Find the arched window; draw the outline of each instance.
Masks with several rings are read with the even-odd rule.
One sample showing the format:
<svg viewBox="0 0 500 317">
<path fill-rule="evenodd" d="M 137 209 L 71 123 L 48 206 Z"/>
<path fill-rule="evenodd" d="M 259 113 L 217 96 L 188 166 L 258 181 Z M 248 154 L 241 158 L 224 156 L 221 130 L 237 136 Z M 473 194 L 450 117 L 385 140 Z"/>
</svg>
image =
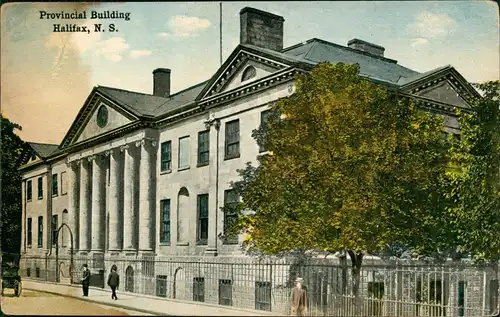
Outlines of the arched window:
<svg viewBox="0 0 500 317">
<path fill-rule="evenodd" d="M 242 75 L 242 77 L 241 81 L 243 82 L 252 78 L 256 76 L 256 69 L 252 66 L 248 66 L 244 71 Z"/>
<path fill-rule="evenodd" d="M 177 208 L 177 226 L 176 228 L 177 232 L 177 243 L 184 243 L 188 242 L 189 232 L 189 193 L 186 187 L 182 187 L 179 191 L 178 195 Z"/>
<path fill-rule="evenodd" d="M 134 271 L 133 267 L 129 265 L 126 269 L 125 274 L 125 291 L 130 292 L 134 292 Z"/>
</svg>

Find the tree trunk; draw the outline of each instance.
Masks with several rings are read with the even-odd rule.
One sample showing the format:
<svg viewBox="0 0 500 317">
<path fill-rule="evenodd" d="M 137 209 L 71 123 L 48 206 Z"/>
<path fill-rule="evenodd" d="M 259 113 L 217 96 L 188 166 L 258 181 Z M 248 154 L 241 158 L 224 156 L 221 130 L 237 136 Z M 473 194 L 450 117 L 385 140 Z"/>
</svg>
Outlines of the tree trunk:
<svg viewBox="0 0 500 317">
<path fill-rule="evenodd" d="M 361 267 L 363 259 L 363 253 L 357 253 L 354 251 L 347 251 L 350 257 L 351 261 L 351 270 L 353 286 L 352 287 L 352 293 L 354 297 L 354 302 L 355 314 L 358 316 L 362 315 L 362 304 L 361 298 L 359 295 L 359 291 L 361 276 L 360 277 L 361 271 Z"/>
</svg>

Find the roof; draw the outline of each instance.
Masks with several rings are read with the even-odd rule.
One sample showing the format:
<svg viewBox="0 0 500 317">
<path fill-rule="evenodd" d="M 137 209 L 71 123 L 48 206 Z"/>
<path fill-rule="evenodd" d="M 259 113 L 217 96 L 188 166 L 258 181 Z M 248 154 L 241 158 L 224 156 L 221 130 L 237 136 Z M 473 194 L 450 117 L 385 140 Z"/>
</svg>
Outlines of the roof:
<svg viewBox="0 0 500 317">
<path fill-rule="evenodd" d="M 102 86 L 98 86 L 96 90 L 104 95 L 109 97 L 114 101 L 118 102 L 128 110 L 138 116 L 157 117 L 175 110 L 193 101 L 208 81 L 205 81 L 176 93 L 168 97 L 161 97 L 143 93 L 136 92 L 115 88 Z"/>
<path fill-rule="evenodd" d="M 420 74 L 415 71 L 397 64 L 395 60 L 346 47 L 319 39 L 314 38 L 305 42 L 283 49 L 282 53 L 299 59 L 302 61 L 312 63 L 329 62 L 336 63 L 340 62 L 352 64 L 359 64 L 360 68 L 360 75 L 399 85 L 408 82 L 409 78 Z"/>
<path fill-rule="evenodd" d="M 59 146 L 60 145 L 54 144 L 37 143 L 33 142 L 27 142 L 32 148 L 41 158 L 45 158 L 48 157 L 56 152 Z"/>
</svg>

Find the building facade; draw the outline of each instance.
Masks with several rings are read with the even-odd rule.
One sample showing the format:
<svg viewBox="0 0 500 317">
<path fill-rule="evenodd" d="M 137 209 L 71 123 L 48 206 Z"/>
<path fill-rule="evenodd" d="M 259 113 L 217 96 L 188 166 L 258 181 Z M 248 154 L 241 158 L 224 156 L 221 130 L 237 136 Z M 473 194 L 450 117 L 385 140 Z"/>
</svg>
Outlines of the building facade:
<svg viewBox="0 0 500 317">
<path fill-rule="evenodd" d="M 75 256 L 88 258 L 92 271 L 106 270 L 119 259 L 124 259 L 122 272 L 144 276 L 143 283 L 131 287 L 153 293 L 159 275 L 169 279 L 177 273 L 176 267 L 166 268 L 161 259 L 212 259 L 216 254 L 219 261 L 243 257 L 239 244 L 244 236 L 230 238 L 225 235 L 224 224 L 231 220 L 221 210 L 222 205 L 238 201 L 229 183 L 238 179 L 237 169 L 244 167 L 246 162 L 257 163 L 256 156 L 264 154 L 250 134 L 264 121 L 268 106 L 277 99 L 289 96 L 295 92 L 294 75 L 310 71 L 319 61 L 359 63 L 361 75 L 412 99 L 422 107 L 444 116 L 448 132 L 459 134 L 458 120 L 454 113 L 455 108 L 469 109 L 467 98 L 477 96 L 476 92 L 452 66 L 446 66 L 424 73 L 413 71 L 384 56 L 384 47 L 356 39 L 343 46 L 315 38 L 283 49 L 283 17 L 251 8 L 246 8 L 240 11 L 240 43 L 215 74 L 208 80 L 174 94 L 170 91 L 171 71 L 163 67 L 153 71 L 154 90 L 152 95 L 101 86 L 95 87 L 90 93 L 62 142 L 58 145 L 31 143 L 23 168 L 23 198 L 22 255 L 34 257 L 38 256 L 53 257 L 56 244 L 59 254 L 68 254 L 72 249 Z M 186 277 L 203 278 L 203 274 L 215 274 L 211 266 L 206 273 L 183 273 L 186 278 L 185 296 L 191 297 L 195 291 Z M 25 262 L 26 268 L 34 271 L 44 265 L 35 260 Z M 256 285 L 254 277 L 238 287 L 245 288 Z M 224 276 L 229 273 L 223 267 L 218 274 Z"/>
</svg>

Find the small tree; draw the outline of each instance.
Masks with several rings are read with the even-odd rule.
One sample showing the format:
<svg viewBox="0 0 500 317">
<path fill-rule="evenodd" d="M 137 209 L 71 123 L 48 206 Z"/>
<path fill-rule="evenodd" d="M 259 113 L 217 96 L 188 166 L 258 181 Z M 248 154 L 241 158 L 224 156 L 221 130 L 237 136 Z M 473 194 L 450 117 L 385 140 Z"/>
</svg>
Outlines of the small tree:
<svg viewBox="0 0 500 317">
<path fill-rule="evenodd" d="M 461 251 L 469 254 L 480 260 L 500 260 L 500 241 L 499 237 L 500 229 L 500 103 L 499 99 L 500 85 L 499 80 L 476 85 L 483 93 L 483 98 L 471 101 L 473 113 L 461 113 L 461 138 L 454 141 L 451 150 L 451 164 L 453 168 L 448 171 L 448 196 L 454 204 L 449 209 L 449 222 L 453 224 L 453 231 L 457 238 Z"/>
<path fill-rule="evenodd" d="M 240 214 L 238 225 L 233 227 L 247 233 L 246 246 L 248 250 L 257 250 L 271 255 L 298 250 L 346 251 L 352 261 L 353 295 L 358 296 L 361 266 L 364 254 L 382 251 L 391 243 L 399 243 L 429 252 L 440 246 L 434 243 L 441 234 L 439 230 L 445 204 L 440 186 L 446 165 L 447 143 L 443 137 L 443 120 L 420 110 L 408 100 L 402 100 L 382 87 L 359 77 L 359 67 L 354 65 L 322 63 L 310 73 L 298 77 L 296 93 L 271 105 L 272 114 L 265 125 L 253 133 L 259 144 L 264 145 L 270 154 L 261 156 L 257 168 L 248 163 L 244 170 L 240 170 L 241 179 L 231 185 L 242 197 L 242 203 L 224 212 Z M 253 210 L 249 214 L 243 210 Z"/>
<path fill-rule="evenodd" d="M 19 168 L 21 164 L 21 155 L 23 151 L 25 143 L 15 134 L 15 130 L 22 127 L 12 122 L 2 115 L 1 120 L 1 139 L 0 143 L 1 155 L 1 200 L 0 198 L 1 206 L 1 249 L 3 253 L 19 253 L 21 246 L 21 216 L 22 212 L 21 185 L 22 177 Z"/>
</svg>

